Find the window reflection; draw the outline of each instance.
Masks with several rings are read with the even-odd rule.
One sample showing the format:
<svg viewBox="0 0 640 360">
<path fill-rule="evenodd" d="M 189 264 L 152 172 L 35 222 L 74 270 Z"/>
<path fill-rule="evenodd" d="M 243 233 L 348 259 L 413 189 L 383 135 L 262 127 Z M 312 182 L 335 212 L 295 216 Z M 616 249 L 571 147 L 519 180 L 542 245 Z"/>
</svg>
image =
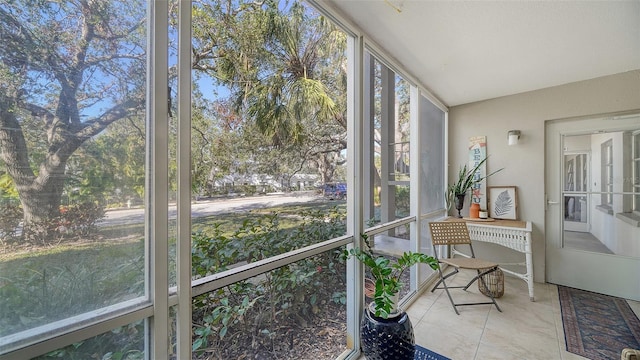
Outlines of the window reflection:
<svg viewBox="0 0 640 360">
<path fill-rule="evenodd" d="M 638 180 L 640 169 L 639 131 L 619 131 L 615 132 L 598 132 L 591 134 L 565 136 L 563 145 L 564 149 L 563 173 L 564 245 L 566 247 L 588 251 L 636 257 L 640 257 L 640 250 L 636 243 L 640 236 L 639 218 L 637 206 L 640 202 L 640 184 Z"/>
</svg>

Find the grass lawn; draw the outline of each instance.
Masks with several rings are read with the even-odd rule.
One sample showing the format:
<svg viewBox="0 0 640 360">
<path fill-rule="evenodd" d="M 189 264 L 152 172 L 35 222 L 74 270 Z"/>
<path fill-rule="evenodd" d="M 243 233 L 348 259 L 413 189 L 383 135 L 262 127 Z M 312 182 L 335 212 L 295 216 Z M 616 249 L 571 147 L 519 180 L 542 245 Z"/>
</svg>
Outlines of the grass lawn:
<svg viewBox="0 0 640 360">
<path fill-rule="evenodd" d="M 98 241 L 67 243 L 46 247 L 35 247 L 15 253 L 5 252 L 0 255 L 0 337 L 77 314 L 144 295 L 144 224 L 133 224 L 112 227 L 101 227 L 100 232 L 102 239 Z M 286 205 L 247 212 L 232 213 L 192 219 L 192 230 L 206 232 L 217 226 L 225 236 L 231 236 L 246 219 L 254 219 L 272 213 L 278 213 L 279 230 L 292 229 L 303 221 L 302 213 L 309 212 L 327 213 L 335 207 L 345 207 L 343 202 L 318 201 L 310 203 Z M 175 233 L 175 222 L 169 222 L 170 236 Z M 170 269 L 170 278 L 175 278 L 175 269 Z M 170 241 L 175 245 L 175 238 Z"/>
</svg>

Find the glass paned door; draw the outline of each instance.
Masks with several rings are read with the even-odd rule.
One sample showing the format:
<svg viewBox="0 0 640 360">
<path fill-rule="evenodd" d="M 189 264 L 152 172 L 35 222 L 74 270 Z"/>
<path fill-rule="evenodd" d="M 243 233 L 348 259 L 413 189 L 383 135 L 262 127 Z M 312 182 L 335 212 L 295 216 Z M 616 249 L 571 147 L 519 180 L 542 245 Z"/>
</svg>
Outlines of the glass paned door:
<svg viewBox="0 0 640 360">
<path fill-rule="evenodd" d="M 564 223 L 565 231 L 589 232 L 589 208 L 587 192 L 588 188 L 589 168 L 590 168 L 588 152 L 578 153 L 573 153 L 565 150 L 564 161 Z"/>
<path fill-rule="evenodd" d="M 630 135 L 640 129 L 640 116 L 629 116 L 617 119 L 588 119 L 553 122 L 546 124 L 545 186 L 548 197 L 545 228 L 547 281 L 552 283 L 636 300 L 640 299 L 640 284 L 637 280 L 637 275 L 640 271 L 640 249 L 637 245 L 640 240 L 640 228 L 634 220 L 634 214 L 630 206 L 633 195 L 631 182 L 624 180 L 633 177 L 633 154 Z M 581 231 L 575 231 L 575 226 L 585 223 L 589 226 Z"/>
</svg>

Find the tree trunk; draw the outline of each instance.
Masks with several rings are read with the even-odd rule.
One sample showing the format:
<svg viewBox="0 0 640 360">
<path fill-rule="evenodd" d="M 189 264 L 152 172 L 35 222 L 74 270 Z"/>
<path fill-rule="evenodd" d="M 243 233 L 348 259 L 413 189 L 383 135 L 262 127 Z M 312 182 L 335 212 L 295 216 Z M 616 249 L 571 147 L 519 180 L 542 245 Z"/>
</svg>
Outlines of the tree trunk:
<svg viewBox="0 0 640 360">
<path fill-rule="evenodd" d="M 6 169 L 13 180 L 19 195 L 23 211 L 23 238 L 32 242 L 34 231 L 36 225 L 41 226 L 51 219 L 58 216 L 65 176 L 64 170 L 71 152 L 58 150 L 50 153 L 41 165 L 37 177 L 29 163 L 28 156 L 28 150 L 22 129 L 17 119 L 14 104 L 9 97 L 0 97 L 0 115 L 0 159 L 4 161 Z M 74 146 L 75 151 L 77 141 L 68 140 L 62 144 Z M 38 231 L 41 235 L 46 236 L 46 232 Z M 57 149 L 53 146 L 49 149 Z M 59 145 L 58 149 L 64 148 Z M 43 227 L 38 230 L 45 230 Z"/>
<path fill-rule="evenodd" d="M 56 217 L 60 215 L 60 210 L 61 200 L 65 178 L 64 170 L 66 166 L 66 160 L 62 162 L 58 160 L 54 161 L 48 159 L 40 168 L 39 172 L 37 177 L 24 176 L 24 172 L 19 178 L 27 178 L 31 181 L 16 181 L 16 185 L 23 210 L 23 239 L 32 242 L 47 242 L 50 235 L 49 232 L 57 227 L 53 222 Z M 52 167 L 52 163 L 57 164 Z"/>
<path fill-rule="evenodd" d="M 335 170 L 335 167 L 332 162 L 331 155 L 326 153 L 320 153 L 317 159 L 318 169 L 321 176 L 321 180 L 323 184 L 325 184 L 332 181 Z"/>
<path fill-rule="evenodd" d="M 32 184 L 25 189 L 19 190 L 19 194 L 23 211 L 23 237 L 27 240 L 33 241 L 33 235 L 40 232 L 35 227 L 49 226 L 51 221 L 60 214 L 59 208 L 61 203 L 62 192 L 64 183 L 64 174 L 48 175 L 42 176 L 42 173 Z M 44 179 L 41 184 L 37 179 Z"/>
</svg>

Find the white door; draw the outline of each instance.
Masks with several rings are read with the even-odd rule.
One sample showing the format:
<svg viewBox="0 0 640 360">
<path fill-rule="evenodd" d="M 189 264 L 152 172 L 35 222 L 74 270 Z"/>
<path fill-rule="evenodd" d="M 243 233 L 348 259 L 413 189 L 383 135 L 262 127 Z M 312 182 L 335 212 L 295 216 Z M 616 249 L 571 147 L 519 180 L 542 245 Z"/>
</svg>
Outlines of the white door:
<svg viewBox="0 0 640 360">
<path fill-rule="evenodd" d="M 546 265 L 548 282 L 640 301 L 640 114 L 592 119 L 547 122 L 545 131 L 546 151 L 545 156 L 547 205 L 545 234 L 546 240 Z"/>
</svg>

